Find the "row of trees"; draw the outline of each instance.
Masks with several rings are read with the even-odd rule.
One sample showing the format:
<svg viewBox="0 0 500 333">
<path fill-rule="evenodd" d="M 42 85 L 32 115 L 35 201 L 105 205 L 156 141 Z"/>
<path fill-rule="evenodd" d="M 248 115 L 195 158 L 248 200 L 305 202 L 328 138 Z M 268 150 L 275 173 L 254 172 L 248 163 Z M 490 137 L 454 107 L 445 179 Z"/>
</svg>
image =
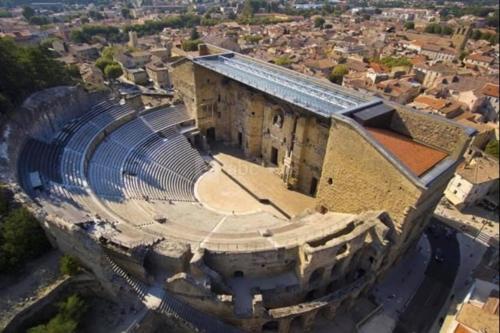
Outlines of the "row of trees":
<svg viewBox="0 0 500 333">
<path fill-rule="evenodd" d="M 39 325 L 28 329 L 27 333 L 71 333 L 76 332 L 79 324 L 86 312 L 88 307 L 83 299 L 78 294 L 73 294 L 64 301 L 58 304 L 58 312 L 56 316 L 51 319 L 48 323 Z"/>
<path fill-rule="evenodd" d="M 34 46 L 24 47 L 17 45 L 11 38 L 0 38 L 0 66 L 1 70 L 0 81 L 0 112 L 7 112 L 17 106 L 27 97 L 31 94 L 39 90 L 63 84 L 69 84 L 73 82 L 70 72 L 66 66 L 54 59 L 49 51 L 44 46 Z"/>
<path fill-rule="evenodd" d="M 100 36 L 106 39 L 107 41 L 115 43 L 125 42 L 128 37 L 116 27 L 112 26 L 96 25 L 85 25 L 80 29 L 76 29 L 71 31 L 70 37 L 73 42 L 78 43 L 90 43 L 93 37 Z"/>
<path fill-rule="evenodd" d="M 443 8 L 439 11 L 440 16 L 444 18 L 455 17 L 461 17 L 467 15 L 472 15 L 486 18 L 486 23 L 490 26 L 495 27 L 499 27 L 499 9 L 492 6 L 486 6 L 475 4 L 476 5 L 461 7 L 455 6 Z"/>
<path fill-rule="evenodd" d="M 478 29 L 474 29 L 471 34 L 471 38 L 475 40 L 485 40 L 491 43 L 492 44 L 497 44 L 499 41 L 499 37 L 498 33 L 494 34 L 489 33 L 487 32 L 485 33 Z"/>
<path fill-rule="evenodd" d="M 445 35 L 452 35 L 453 33 L 453 29 L 447 25 L 445 24 L 434 23 L 430 23 L 425 27 L 424 31 L 427 33 Z"/>
<path fill-rule="evenodd" d="M 410 59 L 404 56 L 398 57 L 387 56 L 379 59 L 371 59 L 371 62 L 374 62 L 379 63 L 387 67 L 392 69 L 393 67 L 406 66 L 412 66 Z"/>
</svg>

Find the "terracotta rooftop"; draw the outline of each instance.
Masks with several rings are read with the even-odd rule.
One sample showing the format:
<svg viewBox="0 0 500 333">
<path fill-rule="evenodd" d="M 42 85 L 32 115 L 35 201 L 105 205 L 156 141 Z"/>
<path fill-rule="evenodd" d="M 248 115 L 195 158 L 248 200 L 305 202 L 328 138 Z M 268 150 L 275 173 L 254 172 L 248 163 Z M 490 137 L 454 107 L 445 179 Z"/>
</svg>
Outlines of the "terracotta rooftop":
<svg viewBox="0 0 500 333">
<path fill-rule="evenodd" d="M 490 64 L 494 59 L 494 58 L 487 56 L 486 56 L 479 54 L 475 53 L 477 54 L 472 54 L 466 57 L 466 60 L 476 61 Z"/>
<path fill-rule="evenodd" d="M 446 100 L 439 99 L 429 96 L 425 96 L 421 95 L 417 97 L 416 97 L 414 101 L 416 103 L 426 105 L 432 108 L 432 109 L 439 110 L 445 108 L 447 104 Z"/>
<path fill-rule="evenodd" d="M 487 83 L 481 90 L 481 94 L 482 93 L 487 96 L 490 96 L 498 98 L 500 97 L 500 89 L 499 85 L 496 85 L 491 83 Z"/>
<path fill-rule="evenodd" d="M 371 61 L 370 66 L 376 73 L 386 73 L 390 70 L 387 67 L 381 64 L 373 62 L 372 63 Z"/>
<path fill-rule="evenodd" d="M 388 130 L 377 128 L 366 127 L 366 129 L 378 142 L 394 155 L 408 168 L 417 176 L 421 176 L 442 160 L 447 157 L 447 154 L 414 141 L 410 138 Z"/>
<path fill-rule="evenodd" d="M 458 324 L 454 331 L 454 333 L 473 333 L 473 332 L 461 324 Z"/>
</svg>

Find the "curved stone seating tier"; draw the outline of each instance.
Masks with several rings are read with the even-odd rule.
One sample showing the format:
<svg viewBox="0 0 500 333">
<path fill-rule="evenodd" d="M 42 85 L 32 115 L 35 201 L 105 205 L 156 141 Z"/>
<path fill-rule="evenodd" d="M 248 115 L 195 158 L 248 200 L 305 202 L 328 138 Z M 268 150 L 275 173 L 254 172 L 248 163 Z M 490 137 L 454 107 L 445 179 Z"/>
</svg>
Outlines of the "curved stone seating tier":
<svg viewBox="0 0 500 333">
<path fill-rule="evenodd" d="M 118 201 L 126 197 L 133 199 L 148 199 L 182 201 L 194 201 L 194 182 L 208 167 L 196 150 L 191 147 L 186 138 L 179 134 L 176 125 L 189 120 L 189 116 L 179 106 L 152 111 L 123 125 L 108 135 L 95 150 L 88 167 L 88 177 L 90 186 L 97 195 Z M 169 140 L 175 140 L 168 145 Z M 174 165 L 180 163 L 179 167 Z"/>
<path fill-rule="evenodd" d="M 151 127 L 154 132 L 158 132 L 175 124 L 181 123 L 191 119 L 189 115 L 185 111 L 184 107 L 171 107 L 167 109 L 162 109 L 151 112 L 147 114 L 142 117 L 145 122 Z M 165 111 L 168 110 L 168 112 Z"/>
<path fill-rule="evenodd" d="M 180 132 L 178 125 L 191 120 L 183 107 L 172 107 L 145 111 L 142 115 L 126 105 L 119 105 L 110 101 L 104 101 L 95 105 L 86 113 L 63 128 L 54 138 L 50 144 L 33 139 L 29 140 L 21 154 L 18 169 L 22 186 L 28 191 L 33 187 L 30 183 L 30 172 L 39 171 L 46 190 L 41 196 L 50 198 L 57 206 L 76 208 L 72 211 L 73 217 L 79 209 L 82 214 L 91 214 L 97 212 L 128 221 L 131 214 L 142 221 L 147 216 L 153 216 L 154 212 L 132 202 L 142 202 L 146 199 L 153 200 L 195 202 L 194 185 L 198 177 L 208 169 L 208 165 Z M 135 209 L 137 214 L 131 213 Z"/>
<path fill-rule="evenodd" d="M 46 143 L 35 139 L 29 139 L 19 157 L 18 170 L 18 174 L 21 185 L 23 188 L 31 190 L 32 186 L 29 174 L 32 172 L 39 172 L 43 182 L 52 181 L 61 182 L 60 164 L 60 160 L 63 150 L 59 145 Z M 31 194 L 32 194 L 32 191 L 27 191 Z"/>
<path fill-rule="evenodd" d="M 110 101 L 106 100 L 95 105 L 86 113 L 80 117 L 69 123 L 59 132 L 53 142 L 65 146 L 67 142 L 76 131 L 82 126 L 88 122 L 93 118 L 98 115 L 110 109 L 115 105 Z"/>
<path fill-rule="evenodd" d="M 195 201 L 194 192 L 194 184 L 196 180 L 208 167 L 196 150 L 193 149 L 185 137 L 177 133 L 170 135 L 166 138 L 156 137 L 149 140 L 135 150 L 128 158 L 123 168 L 123 172 L 125 175 L 125 187 L 130 198 L 145 198 L 159 200 Z"/>
</svg>

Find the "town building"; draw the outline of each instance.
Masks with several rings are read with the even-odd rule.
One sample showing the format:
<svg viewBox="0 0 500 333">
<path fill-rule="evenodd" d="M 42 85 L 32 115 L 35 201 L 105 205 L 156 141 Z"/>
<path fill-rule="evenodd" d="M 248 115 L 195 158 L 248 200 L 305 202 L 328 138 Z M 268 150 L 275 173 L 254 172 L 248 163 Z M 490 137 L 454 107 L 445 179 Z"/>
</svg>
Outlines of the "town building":
<svg viewBox="0 0 500 333">
<path fill-rule="evenodd" d="M 471 148 L 469 154 L 468 158 L 457 170 L 454 177 L 448 185 L 445 191 L 445 195 L 448 200 L 459 209 L 463 209 L 479 203 L 484 200 L 490 203 L 498 205 L 498 200 L 491 200 L 489 196 L 493 197 L 498 195 L 499 167 L 498 160 L 485 154 L 477 153 L 475 148 Z"/>
</svg>

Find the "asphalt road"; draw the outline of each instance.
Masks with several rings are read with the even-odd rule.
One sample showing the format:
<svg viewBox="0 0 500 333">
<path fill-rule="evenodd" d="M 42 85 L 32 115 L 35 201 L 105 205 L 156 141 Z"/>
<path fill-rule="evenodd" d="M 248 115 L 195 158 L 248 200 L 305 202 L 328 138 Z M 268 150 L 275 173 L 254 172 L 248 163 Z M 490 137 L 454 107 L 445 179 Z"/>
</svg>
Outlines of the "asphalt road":
<svg viewBox="0 0 500 333">
<path fill-rule="evenodd" d="M 446 302 L 458 271 L 460 260 L 460 251 L 455 231 L 433 218 L 426 232 L 431 245 L 432 252 L 431 261 L 428 266 L 425 273 L 425 278 L 404 312 L 401 315 L 393 333 L 428 333 L 441 309 Z M 442 258 L 442 262 L 435 259 L 437 253 Z"/>
</svg>

